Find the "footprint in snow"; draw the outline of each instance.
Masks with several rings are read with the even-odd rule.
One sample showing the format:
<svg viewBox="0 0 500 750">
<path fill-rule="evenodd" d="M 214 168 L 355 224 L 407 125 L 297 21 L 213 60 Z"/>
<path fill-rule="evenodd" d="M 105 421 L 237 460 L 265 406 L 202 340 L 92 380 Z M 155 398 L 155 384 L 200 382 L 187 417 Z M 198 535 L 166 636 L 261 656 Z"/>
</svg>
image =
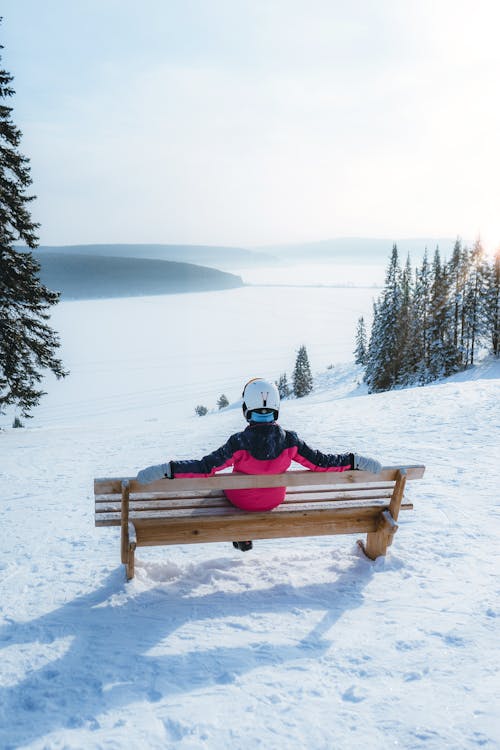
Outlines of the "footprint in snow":
<svg viewBox="0 0 500 750">
<path fill-rule="evenodd" d="M 349 689 L 342 694 L 342 700 L 355 703 L 361 702 L 365 700 L 366 696 L 359 693 L 353 685 Z"/>
</svg>

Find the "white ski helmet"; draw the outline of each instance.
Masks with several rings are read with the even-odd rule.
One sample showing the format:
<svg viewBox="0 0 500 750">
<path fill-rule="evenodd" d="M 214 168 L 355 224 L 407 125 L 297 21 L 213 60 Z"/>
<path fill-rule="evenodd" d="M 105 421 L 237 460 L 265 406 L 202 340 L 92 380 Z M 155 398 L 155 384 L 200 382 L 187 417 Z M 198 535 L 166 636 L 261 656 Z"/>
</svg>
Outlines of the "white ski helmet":
<svg viewBox="0 0 500 750">
<path fill-rule="evenodd" d="M 275 384 L 261 378 L 254 378 L 247 383 L 243 390 L 243 402 L 242 407 L 245 418 L 250 422 L 253 410 L 259 414 L 270 414 L 272 411 L 274 420 L 277 420 L 280 406 L 280 398 L 278 390 Z"/>
</svg>

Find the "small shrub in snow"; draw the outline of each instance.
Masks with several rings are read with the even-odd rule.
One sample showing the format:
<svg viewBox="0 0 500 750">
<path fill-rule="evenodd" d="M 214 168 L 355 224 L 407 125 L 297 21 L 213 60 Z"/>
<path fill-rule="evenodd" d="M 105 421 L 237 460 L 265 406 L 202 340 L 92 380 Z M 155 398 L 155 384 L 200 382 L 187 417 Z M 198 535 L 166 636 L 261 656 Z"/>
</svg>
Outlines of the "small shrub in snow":
<svg viewBox="0 0 500 750">
<path fill-rule="evenodd" d="M 225 395 L 226 394 L 221 394 L 221 395 L 217 401 L 217 405 L 219 409 L 223 409 L 229 405 L 229 401 Z"/>
<path fill-rule="evenodd" d="M 197 405 L 195 408 L 195 412 L 199 417 L 206 415 L 208 412 L 208 408 L 202 405 Z"/>
</svg>

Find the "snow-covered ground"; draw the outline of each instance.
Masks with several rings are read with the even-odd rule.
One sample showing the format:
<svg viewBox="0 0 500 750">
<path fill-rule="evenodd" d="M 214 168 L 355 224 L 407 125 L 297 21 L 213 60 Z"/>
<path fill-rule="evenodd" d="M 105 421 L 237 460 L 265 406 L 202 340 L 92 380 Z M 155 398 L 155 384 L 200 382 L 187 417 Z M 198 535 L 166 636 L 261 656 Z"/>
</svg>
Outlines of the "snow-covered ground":
<svg viewBox="0 0 500 750">
<path fill-rule="evenodd" d="M 280 422 L 323 451 L 358 450 L 388 463 L 426 463 L 426 476 L 408 487 L 416 510 L 400 515 L 400 528 L 386 558 L 372 562 L 362 557 L 352 537 L 261 541 L 247 554 L 236 552 L 229 543 L 138 550 L 136 578 L 125 583 L 116 528 L 94 528 L 92 477 L 130 475 L 143 466 L 169 458 L 199 457 L 244 425 L 239 408 L 170 420 L 167 407 L 152 421 L 159 384 L 151 381 L 126 414 L 69 388 L 65 419 L 38 418 L 27 428 L 0 431 L 2 494 L 0 505 L 0 747 L 37 749 L 157 748 L 177 750 L 302 750 L 471 749 L 500 747 L 500 544 L 500 447 L 499 442 L 500 362 L 489 362 L 453 379 L 426 387 L 368 396 L 359 384 L 359 371 L 332 358 L 335 367 L 317 373 L 315 390 L 308 398 L 284 401 Z M 110 370 L 114 352 L 102 346 L 110 320 L 93 330 L 95 358 L 78 369 L 79 384 L 92 388 L 92 372 Z M 118 392 L 140 366 L 136 347 L 124 352 L 114 371 Z M 66 312 L 68 331 L 77 322 Z"/>
</svg>

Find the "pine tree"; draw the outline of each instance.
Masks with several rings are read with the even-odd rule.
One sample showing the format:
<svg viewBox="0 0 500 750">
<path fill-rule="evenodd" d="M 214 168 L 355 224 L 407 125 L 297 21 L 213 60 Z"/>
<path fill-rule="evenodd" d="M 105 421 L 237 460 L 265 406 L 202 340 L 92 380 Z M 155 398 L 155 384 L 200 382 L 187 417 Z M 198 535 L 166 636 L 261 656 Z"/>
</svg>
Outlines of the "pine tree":
<svg viewBox="0 0 500 750">
<path fill-rule="evenodd" d="M 487 327 L 491 342 L 491 350 L 494 356 L 500 357 L 500 246 L 495 253 L 492 267 L 490 271 L 487 298 Z"/>
<path fill-rule="evenodd" d="M 364 318 L 362 315 L 358 320 L 356 334 L 355 351 L 354 349 L 355 363 L 366 367 L 368 354 L 366 329 L 365 326 Z"/>
<path fill-rule="evenodd" d="M 379 312 L 379 305 L 377 301 L 373 301 L 373 317 L 367 353 L 364 380 L 367 384 L 370 392 L 376 389 L 376 384 L 379 382 L 382 357 L 381 332 L 381 318 Z"/>
<path fill-rule="evenodd" d="M 462 366 L 462 347 L 463 337 L 462 324 L 463 318 L 462 314 L 463 310 L 465 288 L 468 271 L 468 264 L 467 251 L 462 250 L 461 240 L 457 238 L 454 247 L 452 255 L 447 268 L 450 290 L 450 300 L 452 316 L 452 323 L 451 336 L 453 344 L 455 364 L 458 369 Z"/>
<path fill-rule="evenodd" d="M 406 264 L 401 276 L 401 308 L 399 316 L 399 344 L 401 352 L 401 363 L 399 379 L 400 384 L 405 385 L 411 384 L 414 380 L 418 367 L 418 346 L 414 345 L 418 337 L 418 332 L 416 324 L 416 318 L 413 277 L 410 256 L 408 255 Z"/>
<path fill-rule="evenodd" d="M 400 315 L 402 303 L 401 276 L 397 246 L 394 244 L 386 275 L 385 284 L 380 300 L 374 305 L 374 316 L 368 352 L 367 368 L 365 374 L 365 379 L 368 384 L 370 391 L 382 391 L 391 389 L 400 383 L 402 368 L 402 361 L 400 345 Z"/>
<path fill-rule="evenodd" d="M 468 348 L 467 315 L 467 294 L 470 272 L 470 250 L 465 246 L 462 250 L 461 266 L 460 271 L 461 296 L 460 317 L 460 333 L 459 346 L 460 362 L 461 368 L 466 368 L 468 364 Z"/>
<path fill-rule="evenodd" d="M 15 93 L 10 85 L 13 79 L 7 71 L 0 69 L 0 412 L 6 405 L 17 404 L 23 417 L 28 417 L 44 393 L 39 387 L 43 370 L 50 370 L 59 378 L 66 375 L 61 361 L 54 356 L 59 344 L 58 337 L 47 324 L 49 308 L 58 301 L 59 295 L 48 290 L 39 280 L 40 267 L 30 251 L 22 252 L 14 249 L 14 243 L 21 240 L 33 251 L 39 242 L 36 233 L 38 225 L 32 221 L 28 207 L 34 196 L 27 195 L 26 191 L 32 183 L 29 166 L 29 160 L 19 152 L 21 133 L 11 119 L 12 108 L 7 106 L 4 102 Z"/>
<path fill-rule="evenodd" d="M 276 387 L 277 387 L 279 395 L 281 399 L 286 398 L 290 396 L 291 392 L 288 382 L 286 372 L 280 375 L 279 379 L 276 383 Z"/>
<path fill-rule="evenodd" d="M 303 344 L 298 351 L 293 376 L 293 392 L 296 397 L 303 397 L 312 391 L 313 385 L 313 380 L 306 348 Z"/>
<path fill-rule="evenodd" d="M 473 365 L 477 350 L 487 332 L 487 313 L 486 308 L 488 268 L 484 258 L 484 250 L 479 238 L 475 243 L 470 254 L 470 271 L 466 288 L 464 317 L 466 334 L 466 358 L 465 365 Z"/>
<path fill-rule="evenodd" d="M 416 272 L 416 276 L 414 294 L 414 311 L 416 323 L 417 338 L 415 342 L 417 366 L 415 375 L 417 381 L 421 384 L 428 382 L 430 378 L 429 374 L 430 364 L 429 323 L 431 299 L 432 273 L 428 260 L 427 250 L 425 251 L 421 266 Z"/>
<path fill-rule="evenodd" d="M 429 352 L 428 371 L 430 379 L 434 379 L 451 374 L 456 368 L 456 359 L 453 341 L 453 327 L 455 316 L 455 312 L 450 302 L 449 278 L 446 264 L 441 264 L 439 248 L 436 248 L 432 269 L 432 280 L 430 294 L 428 333 Z"/>
</svg>

